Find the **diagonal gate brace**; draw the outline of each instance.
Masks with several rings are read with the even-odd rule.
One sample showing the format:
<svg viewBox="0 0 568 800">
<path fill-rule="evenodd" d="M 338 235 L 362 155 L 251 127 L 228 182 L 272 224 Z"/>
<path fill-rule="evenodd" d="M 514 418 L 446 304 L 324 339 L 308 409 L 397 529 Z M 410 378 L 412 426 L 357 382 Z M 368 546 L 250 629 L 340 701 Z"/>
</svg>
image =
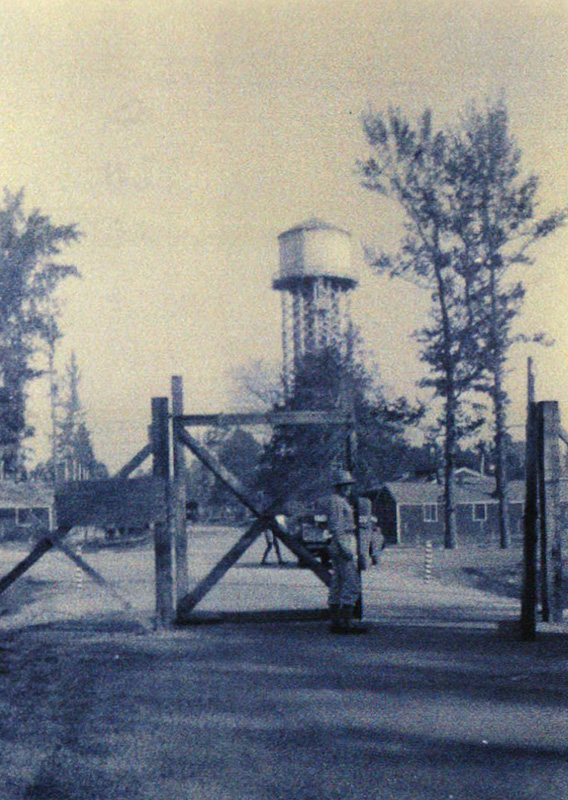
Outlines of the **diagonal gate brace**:
<svg viewBox="0 0 568 800">
<path fill-rule="evenodd" d="M 266 528 L 266 521 L 258 519 L 252 524 L 236 543 L 214 567 L 204 579 L 179 601 L 177 609 L 178 619 L 190 613 L 206 595 L 221 579 L 226 573 L 240 558 Z"/>
<path fill-rule="evenodd" d="M 37 543 L 26 557 L 4 576 L 0 580 L 0 595 L 32 567 L 35 563 L 41 559 L 44 554 L 59 544 L 68 533 L 71 528 L 59 528 L 43 538 Z"/>
<path fill-rule="evenodd" d="M 251 512 L 257 517 L 257 521 L 217 566 L 225 565 L 215 582 L 219 580 L 238 558 L 231 560 L 230 555 L 242 542 L 244 552 L 254 539 L 249 542 L 247 537 L 255 532 L 254 538 L 268 528 L 299 558 L 300 562 L 310 568 L 325 585 L 329 586 L 331 579 L 329 571 L 318 561 L 292 536 L 280 525 L 274 515 L 268 514 L 258 507 L 251 495 L 241 483 L 219 460 L 207 447 L 203 445 L 179 426 L 176 426 L 178 438 Z M 180 600 L 180 604 L 186 611 L 186 598 L 191 598 L 191 594 Z"/>
</svg>

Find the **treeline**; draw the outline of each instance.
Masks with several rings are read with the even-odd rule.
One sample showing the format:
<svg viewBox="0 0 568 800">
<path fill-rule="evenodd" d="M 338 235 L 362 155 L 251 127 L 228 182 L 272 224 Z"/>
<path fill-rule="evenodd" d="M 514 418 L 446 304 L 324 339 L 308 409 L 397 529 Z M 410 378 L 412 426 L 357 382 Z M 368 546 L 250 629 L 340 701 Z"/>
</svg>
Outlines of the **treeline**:
<svg viewBox="0 0 568 800">
<path fill-rule="evenodd" d="M 292 395 L 284 406 L 289 410 L 334 410 L 343 407 L 354 414 L 357 445 L 355 476 L 359 491 L 369 490 L 388 480 L 405 479 L 444 480 L 443 454 L 433 441 L 420 445 L 410 444 L 408 432 L 423 422 L 425 410 L 421 405 L 411 406 L 404 398 L 386 399 L 377 372 L 366 367 L 364 351 L 356 348 L 355 359 L 348 359 L 338 350 L 331 349 L 307 356 L 298 370 Z M 211 429 L 205 433 L 205 443 L 247 488 L 261 497 L 264 507 L 283 512 L 288 500 L 310 500 L 327 494 L 334 470 L 346 463 L 347 438 L 345 429 L 316 426 L 296 427 L 284 426 L 267 436 L 241 429 Z M 246 511 L 226 488 L 197 460 L 189 464 L 187 475 L 188 497 L 199 505 L 202 519 L 239 520 L 246 516 Z M 458 447 L 456 451 L 456 465 L 494 473 L 495 453 L 490 446 Z M 522 443 L 507 440 L 507 470 L 510 479 L 522 478 L 524 469 L 524 451 Z M 247 390 L 256 396 L 277 394 L 274 386 L 267 387 L 261 380 L 251 386 L 251 375 L 246 372 Z M 273 408 L 284 408 L 278 402 Z"/>
</svg>

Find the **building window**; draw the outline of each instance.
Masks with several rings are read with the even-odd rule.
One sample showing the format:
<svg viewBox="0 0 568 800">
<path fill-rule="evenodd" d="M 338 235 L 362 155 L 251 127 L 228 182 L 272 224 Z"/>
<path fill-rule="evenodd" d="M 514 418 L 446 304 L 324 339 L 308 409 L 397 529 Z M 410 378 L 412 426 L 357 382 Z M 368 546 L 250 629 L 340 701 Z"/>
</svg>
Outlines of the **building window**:
<svg viewBox="0 0 568 800">
<path fill-rule="evenodd" d="M 424 504 L 423 507 L 423 521 L 428 522 L 436 522 L 438 518 L 438 514 L 437 513 L 438 509 L 437 504 Z"/>
<path fill-rule="evenodd" d="M 19 526 L 29 526 L 32 524 L 31 513 L 30 509 L 24 508 L 16 508 L 16 524 Z"/>
<path fill-rule="evenodd" d="M 473 505 L 473 521 L 486 521 L 487 517 L 487 507 L 485 503 L 477 503 Z"/>
<path fill-rule="evenodd" d="M 43 526 L 48 527 L 50 522 L 49 508 L 39 507 L 33 507 L 32 512 L 33 522 Z"/>
</svg>

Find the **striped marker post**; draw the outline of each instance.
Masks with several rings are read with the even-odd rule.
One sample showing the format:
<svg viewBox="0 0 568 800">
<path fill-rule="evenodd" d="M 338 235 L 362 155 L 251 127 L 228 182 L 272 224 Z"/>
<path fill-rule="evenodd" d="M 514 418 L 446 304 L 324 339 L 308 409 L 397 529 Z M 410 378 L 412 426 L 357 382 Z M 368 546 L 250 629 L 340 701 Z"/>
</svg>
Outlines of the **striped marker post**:
<svg viewBox="0 0 568 800">
<path fill-rule="evenodd" d="M 425 543 L 424 573 L 424 581 L 427 582 L 431 581 L 433 555 L 432 544 L 431 540 L 427 540 Z"/>
<path fill-rule="evenodd" d="M 82 569 L 78 566 L 76 566 L 75 574 L 74 578 L 75 588 L 77 591 L 81 591 L 83 587 L 84 574 Z M 83 549 L 81 544 L 78 544 L 75 549 L 75 551 L 78 556 L 82 556 L 82 551 Z"/>
</svg>

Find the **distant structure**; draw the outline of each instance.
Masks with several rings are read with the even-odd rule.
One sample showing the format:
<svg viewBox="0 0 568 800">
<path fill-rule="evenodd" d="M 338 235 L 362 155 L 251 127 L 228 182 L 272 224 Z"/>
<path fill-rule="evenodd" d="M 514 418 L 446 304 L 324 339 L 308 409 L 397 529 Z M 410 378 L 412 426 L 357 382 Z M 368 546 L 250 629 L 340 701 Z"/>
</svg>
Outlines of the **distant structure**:
<svg viewBox="0 0 568 800">
<path fill-rule="evenodd" d="M 282 338 L 285 393 L 288 398 L 293 388 L 297 366 L 304 356 L 333 345 L 347 353 L 351 340 L 350 292 L 355 288 L 358 282 L 353 272 L 351 260 L 351 236 L 348 232 L 314 217 L 278 235 L 279 245 L 280 273 L 273 281 L 273 288 L 282 293 Z"/>
</svg>

